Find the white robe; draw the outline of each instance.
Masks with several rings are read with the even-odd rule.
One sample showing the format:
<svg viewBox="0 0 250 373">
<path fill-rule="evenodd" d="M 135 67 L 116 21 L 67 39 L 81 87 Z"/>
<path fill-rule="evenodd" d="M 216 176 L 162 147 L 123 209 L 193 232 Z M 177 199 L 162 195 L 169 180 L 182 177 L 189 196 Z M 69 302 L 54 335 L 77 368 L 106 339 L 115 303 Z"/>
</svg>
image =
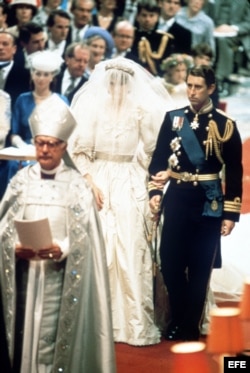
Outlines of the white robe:
<svg viewBox="0 0 250 373">
<path fill-rule="evenodd" d="M 49 218 L 53 238 L 63 250 L 63 258 L 58 262 L 51 260 L 30 260 L 28 268 L 28 277 L 26 294 L 24 332 L 21 366 L 21 373 L 47 373 L 61 371 L 71 373 L 115 372 L 115 364 L 110 305 L 110 298 L 103 239 L 98 216 L 95 208 L 91 190 L 85 183 L 80 174 L 64 165 L 59 170 L 54 180 L 40 180 L 40 164 L 35 164 L 20 171 L 12 180 L 0 207 L 1 224 L 0 228 L 2 249 L 0 273 L 4 291 L 3 300 L 10 355 L 13 361 L 15 319 L 17 310 L 15 306 L 17 293 L 15 283 L 15 263 L 14 248 L 17 238 L 13 223 L 13 219 L 36 219 L 44 217 Z"/>
</svg>

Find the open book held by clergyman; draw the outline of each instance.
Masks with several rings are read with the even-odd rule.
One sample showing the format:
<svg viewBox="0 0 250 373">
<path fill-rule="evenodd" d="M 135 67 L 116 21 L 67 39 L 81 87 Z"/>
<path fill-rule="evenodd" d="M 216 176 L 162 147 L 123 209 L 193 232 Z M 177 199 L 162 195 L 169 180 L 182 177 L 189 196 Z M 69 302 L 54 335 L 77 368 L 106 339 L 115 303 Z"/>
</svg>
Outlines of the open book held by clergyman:
<svg viewBox="0 0 250 373">
<path fill-rule="evenodd" d="M 27 248 L 32 249 L 35 251 L 45 248 L 50 248 L 53 241 L 50 227 L 49 222 L 47 218 L 44 218 L 39 220 L 14 220 L 14 222 L 18 235 L 20 243 L 23 248 Z"/>
</svg>

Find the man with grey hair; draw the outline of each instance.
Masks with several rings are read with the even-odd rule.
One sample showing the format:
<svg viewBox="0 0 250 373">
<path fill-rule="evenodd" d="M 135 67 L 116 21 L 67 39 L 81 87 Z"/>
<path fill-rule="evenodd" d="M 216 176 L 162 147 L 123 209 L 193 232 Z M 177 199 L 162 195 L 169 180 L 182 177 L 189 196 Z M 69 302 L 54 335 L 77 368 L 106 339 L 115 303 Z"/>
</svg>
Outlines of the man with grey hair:
<svg viewBox="0 0 250 373">
<path fill-rule="evenodd" d="M 90 55 L 89 47 L 82 42 L 74 42 L 67 47 L 65 53 L 65 63 L 62 68 L 61 73 L 57 76 L 56 80 L 56 84 L 55 91 L 64 95 L 68 98 L 69 102 L 71 102 L 74 95 L 79 89 L 88 79 L 84 75 L 86 69 L 89 61 Z"/>
<path fill-rule="evenodd" d="M 56 95 L 52 95 L 37 106 L 30 117 L 30 126 L 34 141 L 37 162 L 22 169 L 11 180 L 0 207 L 0 239 L 1 243 L 0 264 L 0 281 L 4 290 L 2 297 L 5 325 L 7 333 L 9 354 L 14 372 L 24 373 L 50 372 L 87 373 L 115 373 L 115 364 L 111 317 L 109 287 L 104 243 L 98 213 L 91 188 L 74 166 L 67 152 L 67 142 L 76 125 L 76 121 L 67 105 Z M 15 221 L 21 221 L 27 228 L 27 223 L 41 223 L 41 219 L 46 219 L 52 237 L 47 244 L 44 243 L 45 235 L 40 227 L 34 243 L 24 242 L 16 228 Z"/>
<path fill-rule="evenodd" d="M 117 22 L 114 28 L 113 37 L 114 42 L 115 46 L 112 57 L 117 57 L 119 56 L 128 58 L 135 61 L 135 62 L 139 63 L 139 61 L 135 54 L 132 53 L 131 49 L 134 41 L 135 29 L 133 25 L 127 20 L 122 20 Z"/>
</svg>

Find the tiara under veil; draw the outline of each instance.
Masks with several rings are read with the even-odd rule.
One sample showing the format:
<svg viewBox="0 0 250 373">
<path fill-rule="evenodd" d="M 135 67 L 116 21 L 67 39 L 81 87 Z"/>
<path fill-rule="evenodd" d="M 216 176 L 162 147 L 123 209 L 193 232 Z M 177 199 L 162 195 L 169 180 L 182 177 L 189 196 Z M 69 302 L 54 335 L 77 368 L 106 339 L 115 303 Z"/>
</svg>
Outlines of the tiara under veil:
<svg viewBox="0 0 250 373">
<path fill-rule="evenodd" d="M 146 144 L 150 143 L 148 151 L 153 151 L 154 147 L 160 127 L 166 112 L 174 108 L 172 100 L 161 82 L 139 65 L 131 60 L 121 57 L 98 63 L 89 79 L 75 95 L 71 107 L 73 113 L 77 122 L 77 126 L 69 145 L 70 153 L 74 148 L 74 153 L 93 150 L 97 152 L 104 152 L 109 154 L 122 155 L 134 155 L 135 150 L 134 147 L 135 142 L 139 143 L 141 139 L 145 139 Z M 124 142 L 128 143 L 124 149 Z"/>
</svg>

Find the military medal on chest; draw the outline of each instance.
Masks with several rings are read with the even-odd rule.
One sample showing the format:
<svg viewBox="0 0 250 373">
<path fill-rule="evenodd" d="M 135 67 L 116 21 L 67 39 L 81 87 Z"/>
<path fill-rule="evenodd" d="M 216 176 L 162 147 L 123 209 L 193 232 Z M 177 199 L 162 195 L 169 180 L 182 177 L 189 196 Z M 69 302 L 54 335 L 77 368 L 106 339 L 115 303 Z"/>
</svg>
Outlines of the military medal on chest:
<svg viewBox="0 0 250 373">
<path fill-rule="evenodd" d="M 199 128 L 198 113 L 196 113 L 194 118 L 192 122 L 191 121 L 190 126 L 193 130 L 197 130 L 195 129 Z"/>
</svg>

